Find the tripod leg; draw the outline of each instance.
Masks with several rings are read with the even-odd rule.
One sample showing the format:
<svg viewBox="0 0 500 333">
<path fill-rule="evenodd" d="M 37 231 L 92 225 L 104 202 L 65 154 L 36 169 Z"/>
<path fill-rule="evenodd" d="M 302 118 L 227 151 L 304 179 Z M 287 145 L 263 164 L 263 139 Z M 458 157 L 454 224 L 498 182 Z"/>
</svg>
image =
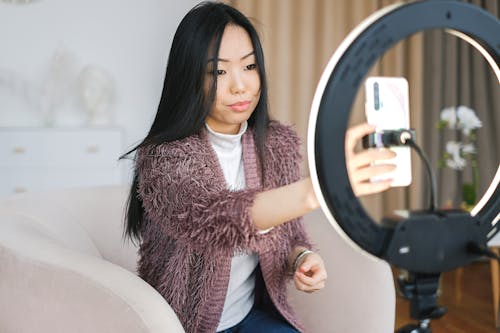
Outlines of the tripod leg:
<svg viewBox="0 0 500 333">
<path fill-rule="evenodd" d="M 432 333 L 431 329 L 429 325 L 430 321 L 428 319 L 428 321 L 424 323 L 420 322 L 419 325 L 413 324 L 408 324 L 398 329 L 395 333 Z"/>
<path fill-rule="evenodd" d="M 408 324 L 398 329 L 395 333 L 417 333 L 419 332 L 419 328 L 418 325 L 414 324 Z"/>
</svg>

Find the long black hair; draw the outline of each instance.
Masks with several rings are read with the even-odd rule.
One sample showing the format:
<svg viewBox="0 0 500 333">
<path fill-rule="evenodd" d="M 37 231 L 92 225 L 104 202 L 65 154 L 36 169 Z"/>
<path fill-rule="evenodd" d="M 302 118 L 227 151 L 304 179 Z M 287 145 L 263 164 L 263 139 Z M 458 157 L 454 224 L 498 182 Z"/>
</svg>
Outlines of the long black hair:
<svg viewBox="0 0 500 333">
<path fill-rule="evenodd" d="M 217 88 L 216 79 L 213 79 L 209 93 L 205 94 L 203 87 L 207 70 L 207 61 L 210 55 L 214 58 L 213 74 L 216 74 L 219 49 L 225 27 L 229 25 L 235 25 L 243 28 L 249 34 L 254 50 L 261 88 L 259 101 L 247 124 L 252 128 L 261 165 L 262 175 L 264 178 L 263 155 L 266 130 L 269 124 L 267 86 L 262 46 L 257 32 L 252 24 L 241 12 L 226 4 L 217 2 L 202 2 L 189 11 L 178 26 L 172 44 L 168 60 L 165 78 L 161 97 L 153 124 L 144 140 L 120 158 L 124 158 L 129 154 L 142 147 L 153 146 L 187 137 L 201 131 L 214 103 Z M 141 241 L 141 230 L 144 219 L 144 209 L 141 200 L 138 196 L 138 171 L 135 169 L 127 205 L 125 233 L 132 241 Z"/>
</svg>

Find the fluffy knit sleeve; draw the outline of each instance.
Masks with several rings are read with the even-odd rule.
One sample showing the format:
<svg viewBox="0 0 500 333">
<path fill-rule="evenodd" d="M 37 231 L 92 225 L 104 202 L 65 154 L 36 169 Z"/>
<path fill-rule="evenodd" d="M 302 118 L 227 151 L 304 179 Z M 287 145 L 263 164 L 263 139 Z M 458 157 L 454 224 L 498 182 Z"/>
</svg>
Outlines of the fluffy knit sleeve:
<svg viewBox="0 0 500 333">
<path fill-rule="evenodd" d="M 276 122 L 271 122 L 266 147 L 266 172 L 267 182 L 266 187 L 280 187 L 297 181 L 301 178 L 300 169 L 302 158 L 300 151 L 301 141 L 297 134 L 290 126 L 286 126 Z M 312 244 L 302 222 L 303 218 L 298 218 L 282 225 L 282 227 L 287 229 L 287 233 L 289 236 L 289 246 L 291 252 L 297 246 L 303 246 L 307 248 L 313 248 Z"/>
<path fill-rule="evenodd" d="M 213 162 L 207 150 L 201 149 L 198 143 L 187 140 L 181 144 L 177 143 L 161 145 L 155 148 L 145 148 L 139 150 L 136 165 L 139 177 L 139 195 L 142 200 L 146 218 L 148 222 L 158 224 L 162 232 L 184 245 L 198 250 L 205 251 L 211 248 L 233 250 L 237 248 L 245 249 L 253 247 L 258 235 L 257 229 L 251 220 L 249 213 L 249 209 L 258 190 L 252 189 L 237 191 L 231 191 L 226 188 L 224 181 L 218 181 L 217 167 Z"/>
</svg>

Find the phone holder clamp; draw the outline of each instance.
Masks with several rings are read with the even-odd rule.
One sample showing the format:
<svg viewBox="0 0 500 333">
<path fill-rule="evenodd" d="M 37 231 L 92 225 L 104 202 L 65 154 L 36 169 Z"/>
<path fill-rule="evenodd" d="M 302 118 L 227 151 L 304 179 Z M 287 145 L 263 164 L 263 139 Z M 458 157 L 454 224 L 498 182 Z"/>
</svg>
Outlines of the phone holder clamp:
<svg viewBox="0 0 500 333">
<path fill-rule="evenodd" d="M 403 146 L 408 145 L 409 140 L 416 141 L 415 136 L 416 138 L 415 129 L 398 129 L 396 130 L 383 130 L 368 134 L 362 138 L 362 145 L 364 149 L 373 148 L 377 148 L 399 146 Z"/>
</svg>

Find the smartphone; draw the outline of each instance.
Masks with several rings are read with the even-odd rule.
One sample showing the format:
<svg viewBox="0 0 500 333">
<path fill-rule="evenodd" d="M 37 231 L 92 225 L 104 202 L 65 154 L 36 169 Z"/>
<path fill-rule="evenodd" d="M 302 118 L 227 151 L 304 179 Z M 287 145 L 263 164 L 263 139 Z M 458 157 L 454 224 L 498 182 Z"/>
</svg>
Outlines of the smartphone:
<svg viewBox="0 0 500 333">
<path fill-rule="evenodd" d="M 365 82 L 365 112 L 368 123 L 376 126 L 376 131 L 386 130 L 409 129 L 409 92 L 408 83 L 406 79 L 402 77 L 368 77 Z M 411 185 L 412 178 L 411 163 L 411 154 L 410 147 L 403 146 L 389 148 L 397 154 L 394 159 L 382 161 L 379 163 L 389 163 L 397 165 L 395 171 L 390 173 L 371 178 L 371 181 L 375 182 L 386 179 L 393 179 L 392 187 L 399 187 Z"/>
</svg>

